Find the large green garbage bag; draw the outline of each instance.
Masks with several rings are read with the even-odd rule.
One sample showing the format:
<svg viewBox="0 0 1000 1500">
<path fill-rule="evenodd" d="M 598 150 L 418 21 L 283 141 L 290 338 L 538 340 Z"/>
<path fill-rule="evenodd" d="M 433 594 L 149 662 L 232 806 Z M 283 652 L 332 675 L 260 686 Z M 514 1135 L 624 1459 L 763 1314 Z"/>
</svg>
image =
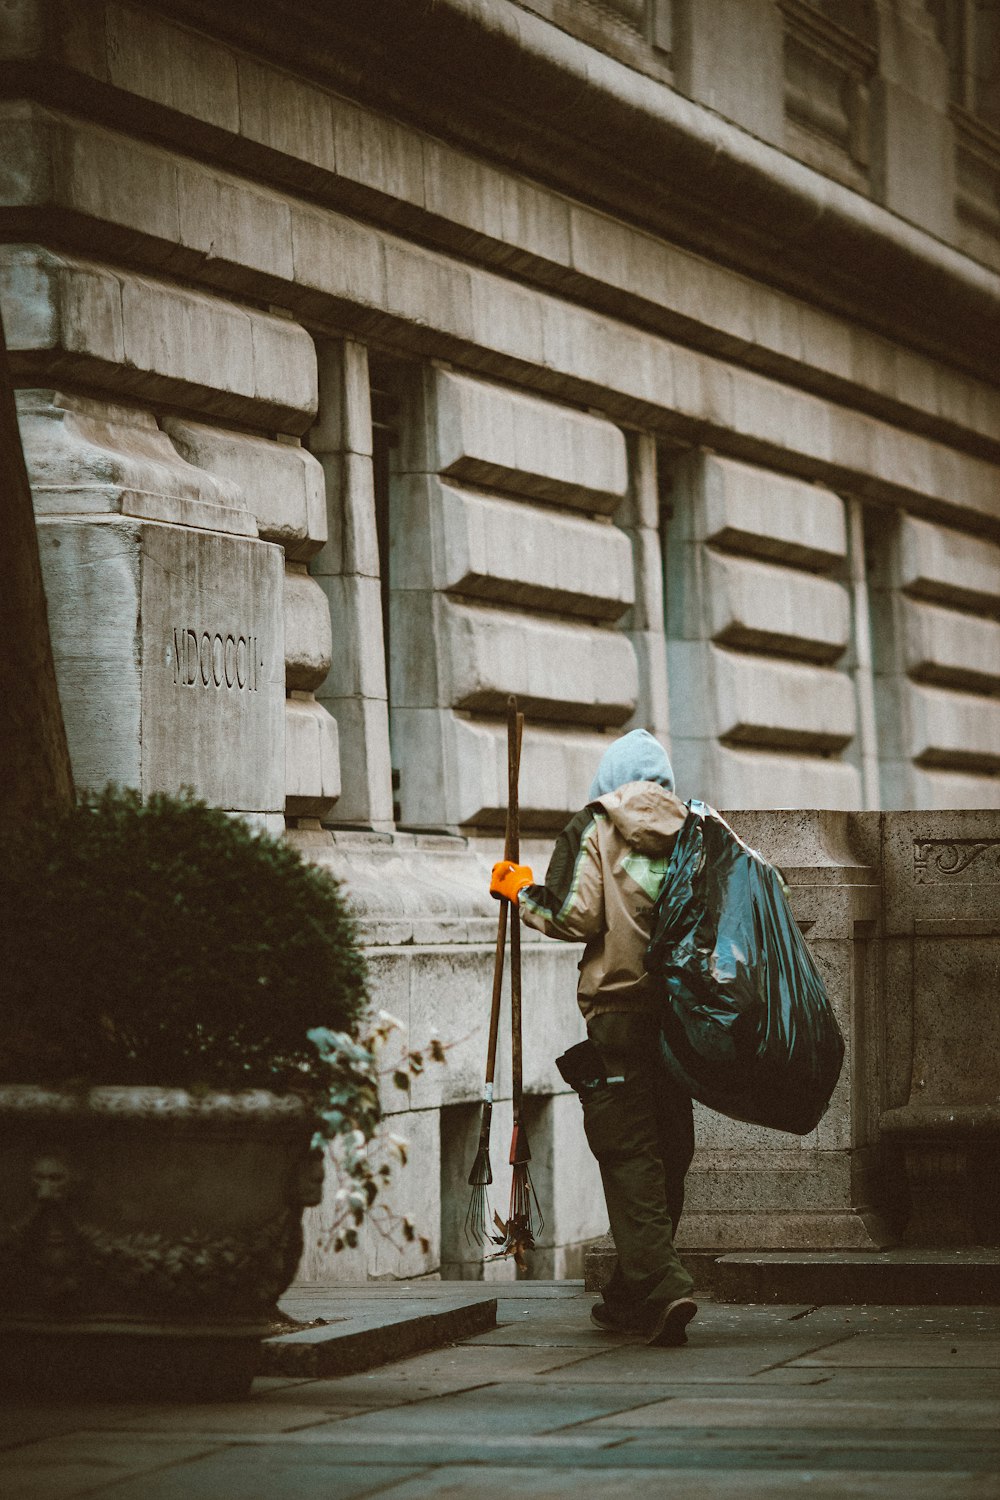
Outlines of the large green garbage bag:
<svg viewBox="0 0 1000 1500">
<path fill-rule="evenodd" d="M 646 964 L 661 1001 L 663 1056 L 668 1071 L 695 1099 L 730 1117 L 802 1135 L 812 1130 L 825 1112 L 840 1073 L 845 1047 L 822 979 L 791 911 L 780 873 L 737 837 L 720 814 L 695 799 L 677 839 L 657 902 Z"/>
</svg>

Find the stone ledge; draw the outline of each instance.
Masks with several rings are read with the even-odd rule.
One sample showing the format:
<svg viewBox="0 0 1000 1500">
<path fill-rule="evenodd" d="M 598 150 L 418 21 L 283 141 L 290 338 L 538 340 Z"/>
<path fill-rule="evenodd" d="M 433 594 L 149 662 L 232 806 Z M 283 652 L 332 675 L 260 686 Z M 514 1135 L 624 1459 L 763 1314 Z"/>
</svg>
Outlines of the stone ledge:
<svg viewBox="0 0 1000 1500">
<path fill-rule="evenodd" d="M 168 10 L 294 67 L 303 64 L 336 85 L 365 80 L 366 95 L 407 114 L 418 99 L 420 116 L 433 126 L 445 124 L 447 136 L 478 140 L 487 132 L 494 151 L 516 139 L 521 167 L 552 173 L 553 141 L 573 133 L 572 148 L 557 154 L 562 187 L 634 218 L 638 202 L 652 228 L 714 254 L 721 243 L 743 269 L 760 272 L 841 310 L 914 338 L 918 344 L 990 372 L 1000 309 L 1000 278 L 971 259 L 883 208 L 792 159 L 712 112 L 501 0 L 440 0 L 429 13 L 398 0 L 358 23 L 348 8 L 333 18 L 298 3 L 272 7 L 265 20 L 213 0 L 171 0 Z M 448 78 L 462 81 L 449 89 L 440 69 L 441 56 L 449 57 Z M 776 224 L 785 230 L 776 253 Z"/>
<path fill-rule="evenodd" d="M 497 1297 L 488 1290 L 451 1292 L 436 1282 L 431 1296 L 412 1295 L 418 1288 L 393 1288 L 394 1295 L 371 1296 L 369 1287 L 346 1286 L 317 1289 L 307 1301 L 298 1289 L 291 1300 L 296 1312 L 334 1314 L 328 1324 L 266 1339 L 262 1344 L 258 1375 L 316 1378 L 351 1374 L 496 1327 Z"/>
<path fill-rule="evenodd" d="M 980 1103 L 961 1105 L 950 1105 L 942 1103 L 910 1104 L 882 1112 L 879 1119 L 880 1128 L 883 1133 L 906 1138 L 940 1140 L 989 1134 L 1000 1135 L 1000 1104 Z"/>
<path fill-rule="evenodd" d="M 960 1250 L 930 1249 L 892 1249 L 880 1252 L 741 1253 L 722 1256 L 715 1262 L 712 1273 L 714 1295 L 720 1302 L 808 1303 L 813 1305 L 850 1304 L 893 1306 L 914 1305 L 1000 1305 L 1000 1248 L 973 1247 Z"/>
<path fill-rule="evenodd" d="M 607 416 L 668 432 L 682 441 L 710 442 L 754 461 L 780 466 L 870 499 L 883 499 L 981 526 L 995 511 L 995 471 L 987 462 L 932 440 L 764 375 L 607 316 L 408 242 L 312 203 L 291 204 L 292 271 L 265 271 L 243 263 L 254 258 L 241 242 L 228 247 L 231 260 L 198 252 L 193 262 L 171 260 L 170 268 L 227 290 L 251 287 L 305 319 L 386 339 L 413 353 L 474 363 L 486 375 L 532 383 L 536 391 L 586 406 L 599 406 Z M 172 394 L 159 371 L 123 369 L 76 356 L 69 371 L 88 383 L 187 407 L 196 414 L 229 416 L 255 427 L 302 433 L 314 412 L 314 390 L 306 414 L 290 400 L 270 417 L 249 397 L 195 387 Z M 98 203 L 102 245 L 111 254 L 151 262 L 154 274 L 162 269 L 163 228 L 157 217 L 158 200 L 138 193 L 118 204 Z M 292 385 L 281 375 L 300 376 L 292 343 L 305 332 L 289 320 L 274 319 L 264 345 L 264 314 L 256 311 L 255 356 L 276 368 L 275 388 L 287 397 Z M 47 384 L 60 376 L 52 350 L 14 355 L 18 383 Z M 19 233 L 52 233 L 52 202 L 19 211 Z M 238 357 L 242 330 L 222 325 L 228 303 L 209 297 L 202 308 L 235 343 L 226 368 Z M 140 179 L 152 147 L 120 136 L 117 144 Z M 84 215 L 70 239 L 91 254 L 93 225 Z M 94 269 L 91 283 L 74 291 L 89 301 L 108 296 Z M 162 282 L 144 282 L 144 300 L 162 302 Z M 212 172 L 231 196 L 242 179 Z M 183 323 L 181 303 L 167 309 L 170 324 Z M 207 170 L 187 160 L 184 170 L 197 176 Z M 150 355 L 140 337 L 138 366 Z M 134 325 L 136 296 L 127 298 Z M 427 320 L 427 305 L 435 307 L 433 327 Z M 245 212 L 252 217 L 248 187 Z"/>
<path fill-rule="evenodd" d="M 730 303 L 737 273 L 708 263 L 685 248 L 657 243 L 650 231 L 610 220 L 595 207 L 573 204 L 502 165 L 490 165 L 423 132 L 414 132 L 322 87 L 245 56 L 238 63 L 226 46 L 176 27 L 169 21 L 116 6 L 94 53 L 85 53 L 68 36 L 43 66 L 21 63 L 24 92 L 82 109 L 118 130 L 125 126 L 189 150 L 194 143 L 259 179 L 313 196 L 452 251 L 501 267 L 515 264 L 519 274 L 553 290 L 565 290 L 608 313 L 639 322 L 765 370 L 809 383 L 848 403 L 856 381 L 866 389 L 871 410 L 908 422 L 911 407 L 946 440 L 966 428 L 992 445 L 985 404 L 992 400 L 983 387 L 974 398 L 965 377 L 954 375 L 949 401 L 924 400 L 915 393 L 929 375 L 925 356 L 907 351 L 908 377 L 904 382 L 879 359 L 880 338 L 853 330 L 849 339 L 834 315 L 797 305 L 787 293 L 758 286 L 755 314 Z M 668 308 L 654 290 L 664 279 L 672 284 Z M 849 345 L 860 335 L 866 352 L 853 360 Z M 101 93 L 105 78 L 117 87 L 111 101 Z M 377 150 L 358 145 L 365 136 L 378 142 Z M 619 211 L 634 218 L 634 203 L 619 205 Z M 710 326 L 702 321 L 708 303 L 714 307 Z M 901 348 L 890 356 L 891 367 L 904 357 Z M 178 39 L 177 53 L 170 55 L 169 35 Z M 25 57 L 15 40 L 11 56 Z"/>
</svg>

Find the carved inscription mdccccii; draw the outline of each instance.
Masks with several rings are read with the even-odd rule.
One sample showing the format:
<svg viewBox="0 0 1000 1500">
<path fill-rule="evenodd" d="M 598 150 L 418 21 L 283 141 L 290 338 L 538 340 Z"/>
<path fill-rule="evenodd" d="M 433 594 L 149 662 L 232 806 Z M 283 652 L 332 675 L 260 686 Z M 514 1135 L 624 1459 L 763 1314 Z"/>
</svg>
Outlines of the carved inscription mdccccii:
<svg viewBox="0 0 1000 1500">
<path fill-rule="evenodd" d="M 914 868 L 916 884 L 939 883 L 952 880 L 981 884 L 990 884 L 1000 881 L 1000 840 L 940 840 L 914 840 Z"/>
<path fill-rule="evenodd" d="M 259 690 L 259 674 L 263 661 L 259 649 L 257 636 L 225 632 L 176 627 L 173 631 L 173 679 L 175 686 L 253 693 Z"/>
</svg>

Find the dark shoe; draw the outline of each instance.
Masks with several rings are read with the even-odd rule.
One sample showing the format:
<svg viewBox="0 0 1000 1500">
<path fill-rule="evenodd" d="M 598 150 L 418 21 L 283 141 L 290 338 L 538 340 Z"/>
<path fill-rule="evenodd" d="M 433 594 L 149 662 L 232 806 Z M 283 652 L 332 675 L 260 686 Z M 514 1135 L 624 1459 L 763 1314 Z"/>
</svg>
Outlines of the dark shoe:
<svg viewBox="0 0 1000 1500">
<path fill-rule="evenodd" d="M 655 1319 L 646 1340 L 649 1345 L 660 1347 L 677 1347 L 687 1343 L 686 1327 L 698 1310 L 696 1302 L 691 1297 L 682 1297 L 670 1302 Z"/>
<path fill-rule="evenodd" d="M 603 1301 L 593 1305 L 590 1316 L 592 1323 L 602 1331 L 620 1333 L 637 1333 L 639 1329 L 637 1321 L 612 1309 L 607 1302 Z"/>
</svg>

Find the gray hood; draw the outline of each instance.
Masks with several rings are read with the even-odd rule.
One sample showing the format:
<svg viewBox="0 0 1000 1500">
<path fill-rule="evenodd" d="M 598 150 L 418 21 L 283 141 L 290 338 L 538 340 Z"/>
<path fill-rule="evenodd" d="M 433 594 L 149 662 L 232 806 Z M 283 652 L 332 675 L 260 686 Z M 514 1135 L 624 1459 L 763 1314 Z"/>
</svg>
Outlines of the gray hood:
<svg viewBox="0 0 1000 1500">
<path fill-rule="evenodd" d="M 589 793 L 589 800 L 593 801 L 632 782 L 646 781 L 657 784 L 672 792 L 674 788 L 673 770 L 667 753 L 653 735 L 644 729 L 637 729 L 629 732 L 614 742 L 605 753 L 600 763 Z"/>
</svg>

